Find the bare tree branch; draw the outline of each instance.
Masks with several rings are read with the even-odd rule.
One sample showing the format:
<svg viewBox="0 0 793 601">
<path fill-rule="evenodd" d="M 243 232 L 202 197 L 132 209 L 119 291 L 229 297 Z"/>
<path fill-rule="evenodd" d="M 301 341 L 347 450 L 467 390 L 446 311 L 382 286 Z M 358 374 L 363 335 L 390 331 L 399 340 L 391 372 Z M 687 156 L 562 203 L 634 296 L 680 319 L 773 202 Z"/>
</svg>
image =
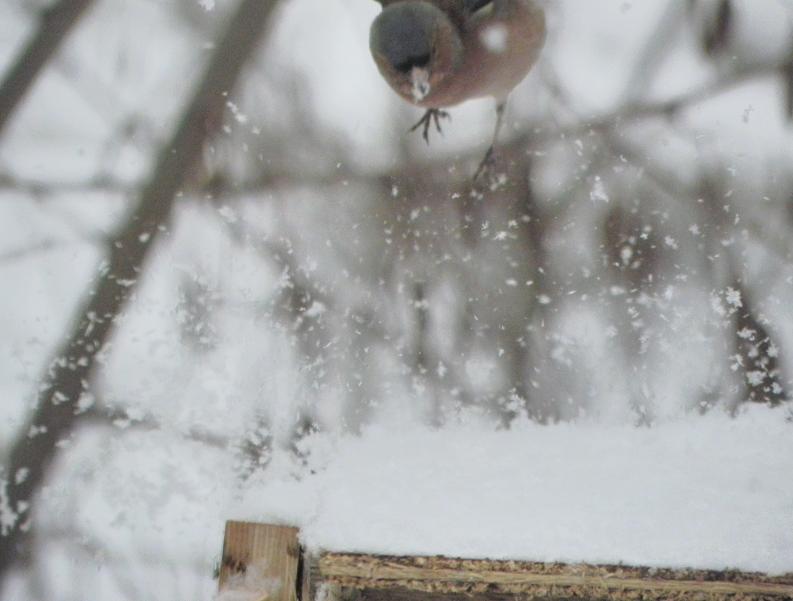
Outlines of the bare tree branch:
<svg viewBox="0 0 793 601">
<path fill-rule="evenodd" d="M 78 401 L 88 386 L 98 366 L 98 358 L 110 342 L 114 325 L 136 287 L 155 242 L 168 225 L 177 195 L 202 155 L 204 144 L 220 120 L 218 116 L 224 109 L 227 94 L 234 88 L 244 65 L 256 47 L 276 4 L 276 0 L 242 0 L 217 48 L 189 106 L 169 143 L 163 147 L 154 171 L 131 214 L 110 240 L 107 258 L 78 311 L 70 333 L 65 338 L 42 378 L 35 411 L 12 445 L 6 465 L 6 501 L 3 519 L 4 530 L 0 539 L 0 582 L 28 545 L 33 497 L 45 478 L 57 454 L 58 444 L 71 436 L 78 420 Z"/>
<path fill-rule="evenodd" d="M 153 415 L 146 415 L 142 417 L 131 418 L 128 411 L 122 408 L 113 408 L 103 405 L 92 407 L 81 415 L 81 422 L 114 428 L 120 431 L 150 432 L 163 431 L 175 432 L 179 438 L 200 444 L 210 448 L 225 450 L 231 448 L 233 440 L 205 429 L 195 427 L 185 430 L 177 429 L 164 424 Z"/>
<path fill-rule="evenodd" d="M 502 155 L 524 154 L 527 148 L 540 148 L 550 142 L 573 138 L 592 132 L 612 132 L 617 128 L 635 124 L 650 119 L 668 118 L 755 79 L 789 72 L 793 67 L 792 59 L 787 61 L 760 63 L 741 68 L 666 100 L 639 102 L 629 101 L 604 114 L 585 117 L 575 117 L 570 123 L 538 127 L 536 122 L 527 123 L 523 132 L 501 146 Z M 399 182 L 425 178 L 441 185 L 459 184 L 471 178 L 464 170 L 450 168 L 466 163 L 473 165 L 481 158 L 481 149 L 473 148 L 464 154 L 418 162 L 410 161 L 399 163 L 396 167 L 382 171 L 365 171 L 349 167 L 328 172 L 297 172 L 287 169 L 266 170 L 260 177 L 244 181 L 227 182 L 225 178 L 219 178 L 223 185 L 215 189 L 199 189 L 201 193 L 208 191 L 226 196 L 242 196 L 258 194 L 278 187 L 303 186 L 327 187 L 353 181 L 357 183 Z M 34 196 L 54 195 L 63 190 L 72 192 L 95 191 L 124 192 L 130 185 L 107 178 L 99 178 L 82 183 L 54 182 L 27 180 L 0 172 L 0 190 L 20 190 Z"/>
<path fill-rule="evenodd" d="M 624 90 L 622 97 L 630 101 L 636 101 L 647 91 L 670 54 L 664 51 L 679 33 L 681 22 L 684 16 L 684 8 L 680 0 L 668 0 L 667 5 L 659 20 L 655 30 L 649 37 L 641 52 L 638 53 L 638 58 Z"/>
<path fill-rule="evenodd" d="M 15 110 L 51 57 L 55 54 L 70 31 L 92 4 L 94 0 L 60 0 L 42 12 L 38 29 L 32 37 L 0 84 L 0 137 Z"/>
</svg>

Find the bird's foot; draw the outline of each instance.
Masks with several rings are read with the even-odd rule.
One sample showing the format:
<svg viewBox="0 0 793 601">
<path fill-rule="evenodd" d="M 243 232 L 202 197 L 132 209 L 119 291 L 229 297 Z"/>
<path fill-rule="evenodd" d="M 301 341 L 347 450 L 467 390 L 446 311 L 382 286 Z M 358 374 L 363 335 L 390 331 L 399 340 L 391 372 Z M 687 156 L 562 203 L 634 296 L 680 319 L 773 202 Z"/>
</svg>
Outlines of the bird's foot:
<svg viewBox="0 0 793 601">
<path fill-rule="evenodd" d="M 440 109 L 434 108 L 426 109 L 424 116 L 409 130 L 412 132 L 422 127 L 422 136 L 426 143 L 429 144 L 429 130 L 433 123 L 438 133 L 442 134 L 441 119 L 452 119 L 449 113 Z"/>
<path fill-rule="evenodd" d="M 491 145 L 486 152 L 485 156 L 480 163 L 474 175 L 473 180 L 475 184 L 483 182 L 482 181 L 486 176 L 488 180 L 492 179 L 492 170 L 495 164 L 495 145 Z"/>
</svg>

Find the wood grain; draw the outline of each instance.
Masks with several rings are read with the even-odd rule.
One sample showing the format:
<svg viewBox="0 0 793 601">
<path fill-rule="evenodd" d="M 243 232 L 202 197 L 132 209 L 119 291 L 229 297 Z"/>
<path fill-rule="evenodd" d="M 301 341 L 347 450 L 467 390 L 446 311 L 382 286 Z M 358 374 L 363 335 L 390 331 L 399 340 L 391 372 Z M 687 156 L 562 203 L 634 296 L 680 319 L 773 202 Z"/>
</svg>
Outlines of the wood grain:
<svg viewBox="0 0 793 601">
<path fill-rule="evenodd" d="M 259 595 L 258 599 L 270 601 L 298 601 L 298 577 L 301 556 L 297 528 L 254 523 L 229 521 L 226 526 L 219 586 L 220 592 L 237 591 Z"/>
<path fill-rule="evenodd" d="M 384 590 L 393 589 L 390 599 L 410 599 L 410 591 L 423 593 L 422 597 L 441 595 L 466 595 L 491 599 L 510 595 L 532 599 L 564 598 L 569 599 L 621 599 L 664 600 L 675 599 L 749 601 L 793 599 L 793 575 L 770 577 L 763 574 L 735 571 L 678 570 L 620 566 L 452 559 L 448 558 L 388 557 L 327 553 L 319 557 L 317 571 L 321 580 L 348 589 L 365 590 L 364 599 L 385 599 Z"/>
</svg>

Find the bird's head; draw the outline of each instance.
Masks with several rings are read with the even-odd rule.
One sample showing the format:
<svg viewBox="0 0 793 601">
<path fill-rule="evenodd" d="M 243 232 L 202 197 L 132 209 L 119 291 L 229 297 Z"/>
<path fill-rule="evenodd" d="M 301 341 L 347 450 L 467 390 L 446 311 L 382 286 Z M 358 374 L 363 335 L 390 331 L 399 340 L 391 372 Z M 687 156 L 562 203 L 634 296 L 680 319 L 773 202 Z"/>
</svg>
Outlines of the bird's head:
<svg viewBox="0 0 793 601">
<path fill-rule="evenodd" d="M 463 49 L 459 34 L 454 24 L 444 12 L 429 2 L 418 0 L 404 0 L 387 5 L 372 24 L 370 35 L 370 46 L 372 54 L 381 73 L 394 90 L 407 100 L 419 105 L 428 104 L 434 90 L 438 89 L 448 77 L 452 76 L 462 61 Z"/>
</svg>

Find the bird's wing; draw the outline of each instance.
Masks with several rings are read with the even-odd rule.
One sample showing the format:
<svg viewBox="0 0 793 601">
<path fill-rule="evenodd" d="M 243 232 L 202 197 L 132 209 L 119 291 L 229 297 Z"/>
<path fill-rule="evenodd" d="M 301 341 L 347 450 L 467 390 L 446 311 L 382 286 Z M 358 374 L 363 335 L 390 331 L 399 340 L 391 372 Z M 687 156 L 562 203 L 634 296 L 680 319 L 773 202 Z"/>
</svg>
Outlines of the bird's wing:
<svg viewBox="0 0 793 601">
<path fill-rule="evenodd" d="M 473 13 L 491 3 L 494 0 L 426 0 L 436 5 L 443 9 L 455 8 L 461 4 L 465 11 L 469 13 Z M 402 0 L 374 0 L 384 7 Z"/>
<path fill-rule="evenodd" d="M 494 0 L 423 0 L 434 5 L 446 13 L 454 16 L 462 14 L 462 12 L 473 12 L 493 1 Z M 391 4 L 402 1 L 403 0 L 374 0 L 385 8 Z"/>
<path fill-rule="evenodd" d="M 462 28 L 466 16 L 491 3 L 494 0 L 423 0 L 433 5 L 448 15 L 451 20 L 457 27 Z M 384 8 L 404 0 L 375 0 Z"/>
<path fill-rule="evenodd" d="M 473 13 L 479 10 L 492 3 L 494 0 L 463 0 L 465 11 L 469 14 Z"/>
</svg>

